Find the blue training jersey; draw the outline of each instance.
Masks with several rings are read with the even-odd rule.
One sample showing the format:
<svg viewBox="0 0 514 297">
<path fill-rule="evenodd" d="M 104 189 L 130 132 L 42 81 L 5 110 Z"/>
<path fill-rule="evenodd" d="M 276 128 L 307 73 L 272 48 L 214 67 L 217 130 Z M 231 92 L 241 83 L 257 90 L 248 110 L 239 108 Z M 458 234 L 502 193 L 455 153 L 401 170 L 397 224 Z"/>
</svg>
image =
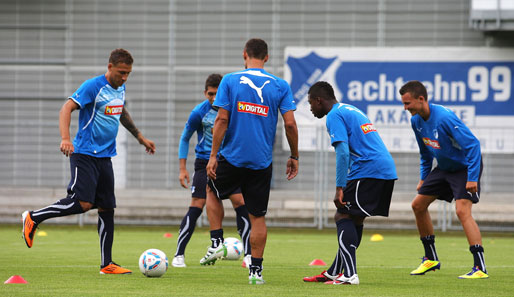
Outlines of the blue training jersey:
<svg viewBox="0 0 514 297">
<path fill-rule="evenodd" d="M 411 118 L 411 125 L 414 131 L 420 150 L 421 159 L 420 174 L 421 181 L 425 179 L 432 169 L 433 158 L 435 157 L 439 168 L 445 171 L 455 172 L 467 168 L 469 181 L 478 181 L 481 159 L 481 155 L 480 142 L 472 133 L 466 125 L 450 110 L 440 105 L 434 104 L 429 104 L 430 112 L 429 120 L 425 121 L 418 113 Z"/>
<path fill-rule="evenodd" d="M 190 138 L 191 138 L 194 132 L 197 132 L 198 141 L 195 150 L 196 154 L 196 158 L 207 160 L 209 159 L 212 145 L 212 131 L 215 119 L 217 115 L 217 110 L 214 109 L 208 100 L 205 100 L 193 109 L 186 123 L 180 139 L 178 156 L 179 154 L 179 159 L 187 159 Z"/>
<path fill-rule="evenodd" d="M 370 178 L 390 180 L 397 179 L 396 169 L 393 159 L 372 123 L 362 111 L 352 105 L 341 103 L 336 103 L 327 115 L 326 122 L 327 130 L 331 138 L 331 142 L 334 147 L 340 142 L 346 143 L 349 148 L 350 161 L 347 168 L 349 168 L 348 176 L 348 180 L 364 178 Z"/>
<path fill-rule="evenodd" d="M 74 148 L 74 152 L 88 155 L 96 157 L 111 157 L 116 155 L 116 138 L 119 126 L 119 120 L 123 110 L 125 99 L 125 84 L 115 89 L 110 85 L 103 74 L 85 81 L 69 98 L 79 105 L 80 109 L 78 131 L 73 141 Z"/>
<path fill-rule="evenodd" d="M 213 105 L 224 109 L 230 112 L 229 122 L 220 152 L 229 163 L 237 167 L 243 167 L 255 170 L 267 168 L 272 163 L 272 154 L 279 109 L 282 115 L 288 111 L 296 109 L 290 88 L 286 81 L 259 68 L 254 68 L 228 74 L 224 76 L 218 88 L 217 95 Z"/>
</svg>

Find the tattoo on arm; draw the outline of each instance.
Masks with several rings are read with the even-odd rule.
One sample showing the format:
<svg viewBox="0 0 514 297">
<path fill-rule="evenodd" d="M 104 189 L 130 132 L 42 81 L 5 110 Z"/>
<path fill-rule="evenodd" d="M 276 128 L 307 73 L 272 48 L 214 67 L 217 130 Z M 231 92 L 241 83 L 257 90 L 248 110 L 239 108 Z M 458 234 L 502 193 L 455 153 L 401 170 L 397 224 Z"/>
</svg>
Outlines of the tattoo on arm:
<svg viewBox="0 0 514 297">
<path fill-rule="evenodd" d="M 137 139 L 139 134 L 139 130 L 136 127 L 127 109 L 124 106 L 120 119 L 120 123 Z"/>
</svg>

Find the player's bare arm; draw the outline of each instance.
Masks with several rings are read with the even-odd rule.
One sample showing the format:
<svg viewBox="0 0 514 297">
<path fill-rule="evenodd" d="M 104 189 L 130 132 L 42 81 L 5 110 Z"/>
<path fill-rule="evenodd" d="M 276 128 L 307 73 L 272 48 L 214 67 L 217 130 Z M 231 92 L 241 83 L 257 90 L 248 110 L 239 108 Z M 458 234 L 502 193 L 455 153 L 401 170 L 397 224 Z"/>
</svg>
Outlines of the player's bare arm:
<svg viewBox="0 0 514 297">
<path fill-rule="evenodd" d="M 223 139 L 227 130 L 229 121 L 230 113 L 227 109 L 219 108 L 217 116 L 214 123 L 213 130 L 213 135 L 211 152 L 208 164 L 206 165 L 207 174 L 211 179 L 215 180 L 216 178 L 217 161 L 216 157 L 217 155 Z"/>
<path fill-rule="evenodd" d="M 71 114 L 74 110 L 79 109 L 79 105 L 70 99 L 65 102 L 60 111 L 59 116 L 59 128 L 61 136 L 60 151 L 68 158 L 74 151 L 74 147 L 72 142 L 70 138 L 70 133 L 69 131 L 71 119 Z"/>
<path fill-rule="evenodd" d="M 179 179 L 180 183 L 183 188 L 188 188 L 188 186 L 190 182 L 190 178 L 189 174 L 187 170 L 186 163 L 187 159 L 179 159 L 179 169 L 180 167 Z"/>
<path fill-rule="evenodd" d="M 155 152 L 155 146 L 154 142 L 144 137 L 141 132 L 137 129 L 126 107 L 124 107 L 120 118 L 120 122 L 138 141 L 141 145 L 145 146 L 147 154 L 154 154 Z"/>
<path fill-rule="evenodd" d="M 294 111 L 288 111 L 282 115 L 284 122 L 285 131 L 287 140 L 290 146 L 291 156 L 296 158 L 289 158 L 286 165 L 286 171 L 287 179 L 290 180 L 294 178 L 298 173 L 299 166 L 299 162 L 297 158 L 299 157 L 298 146 L 298 132 L 296 122 L 294 116 Z"/>
</svg>

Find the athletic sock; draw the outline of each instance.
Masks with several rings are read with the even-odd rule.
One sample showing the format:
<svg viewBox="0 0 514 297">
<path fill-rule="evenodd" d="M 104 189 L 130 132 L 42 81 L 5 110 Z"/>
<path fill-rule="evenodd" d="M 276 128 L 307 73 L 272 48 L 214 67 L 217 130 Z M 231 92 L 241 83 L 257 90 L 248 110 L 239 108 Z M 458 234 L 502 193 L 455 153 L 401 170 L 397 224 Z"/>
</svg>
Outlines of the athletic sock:
<svg viewBox="0 0 514 297">
<path fill-rule="evenodd" d="M 336 276 L 343 271 L 343 267 L 344 261 L 341 254 L 339 248 L 336 254 L 336 255 L 336 256 L 332 263 L 332 264 L 328 270 L 327 268 L 327 272 L 329 275 Z"/>
<path fill-rule="evenodd" d="M 356 252 L 358 238 L 356 228 L 353 220 L 349 219 L 342 219 L 336 222 L 338 233 L 338 237 L 339 249 L 343 259 L 344 259 L 344 277 L 350 277 L 357 273 L 356 262 L 356 257 L 355 250 Z"/>
<path fill-rule="evenodd" d="M 114 210 L 98 212 L 98 232 L 100 240 L 101 256 L 101 266 L 102 268 L 108 265 L 112 262 L 112 250 L 114 230 Z"/>
<path fill-rule="evenodd" d="M 487 274 L 487 273 L 484 256 L 484 250 L 482 246 L 478 244 L 470 246 L 470 251 L 473 255 L 474 261 L 474 266 L 477 267 L 485 273 Z"/>
<path fill-rule="evenodd" d="M 425 252 L 425 257 L 429 259 L 429 260 L 438 261 L 438 257 L 436 252 L 435 243 L 435 235 L 428 235 L 428 236 L 420 238 L 423 244 Z"/>
<path fill-rule="evenodd" d="M 212 230 L 210 231 L 211 239 L 212 244 L 211 245 L 212 248 L 216 248 L 222 245 L 224 240 L 223 235 L 223 229 L 219 229 L 215 230 Z"/>
<path fill-rule="evenodd" d="M 343 268 L 344 260 L 341 253 L 340 249 L 338 248 L 336 255 L 331 265 L 327 271 L 327 272 L 329 275 L 336 276 L 343 271 Z M 337 230 L 337 235 L 336 233 L 339 242 L 339 227 Z"/>
<path fill-rule="evenodd" d="M 175 255 L 176 256 L 180 255 L 184 255 L 186 246 L 190 240 L 195 228 L 198 217 L 202 214 L 202 208 L 194 207 L 189 207 L 189 209 L 182 221 L 180 226 L 179 233 L 177 241 L 177 249 Z"/>
<path fill-rule="evenodd" d="M 65 216 L 75 214 L 83 213 L 84 211 L 81 206 L 79 200 L 67 197 L 59 200 L 53 204 L 44 208 L 30 212 L 30 214 L 35 223 L 38 224 L 49 218 Z"/>
<path fill-rule="evenodd" d="M 238 232 L 241 238 L 243 245 L 244 251 L 245 251 L 244 255 L 251 255 L 251 247 L 249 241 L 251 229 L 250 219 L 249 218 L 248 211 L 245 205 L 243 205 L 234 209 L 236 213 L 236 220 Z"/>
<path fill-rule="evenodd" d="M 356 230 L 357 234 L 357 247 L 361 246 L 360 245 L 363 233 L 363 225 L 355 225 Z"/>
<path fill-rule="evenodd" d="M 251 263 L 249 269 L 249 273 L 256 273 L 259 275 L 261 275 L 262 270 L 262 266 L 263 258 L 257 258 L 251 257 Z"/>
</svg>

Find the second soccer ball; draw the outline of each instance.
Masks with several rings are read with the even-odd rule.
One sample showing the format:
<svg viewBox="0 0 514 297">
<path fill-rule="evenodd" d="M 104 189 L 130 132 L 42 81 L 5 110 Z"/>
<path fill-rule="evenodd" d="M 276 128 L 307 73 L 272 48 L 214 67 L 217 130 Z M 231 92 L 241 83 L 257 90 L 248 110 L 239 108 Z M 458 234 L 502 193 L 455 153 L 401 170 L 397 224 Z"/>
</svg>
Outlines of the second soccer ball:
<svg viewBox="0 0 514 297">
<path fill-rule="evenodd" d="M 244 251 L 242 242 L 236 238 L 230 237 L 224 239 L 224 243 L 222 243 L 226 246 L 227 250 L 227 254 L 225 258 L 223 259 L 232 260 L 238 260 L 243 253 L 244 255 Z"/>
</svg>

